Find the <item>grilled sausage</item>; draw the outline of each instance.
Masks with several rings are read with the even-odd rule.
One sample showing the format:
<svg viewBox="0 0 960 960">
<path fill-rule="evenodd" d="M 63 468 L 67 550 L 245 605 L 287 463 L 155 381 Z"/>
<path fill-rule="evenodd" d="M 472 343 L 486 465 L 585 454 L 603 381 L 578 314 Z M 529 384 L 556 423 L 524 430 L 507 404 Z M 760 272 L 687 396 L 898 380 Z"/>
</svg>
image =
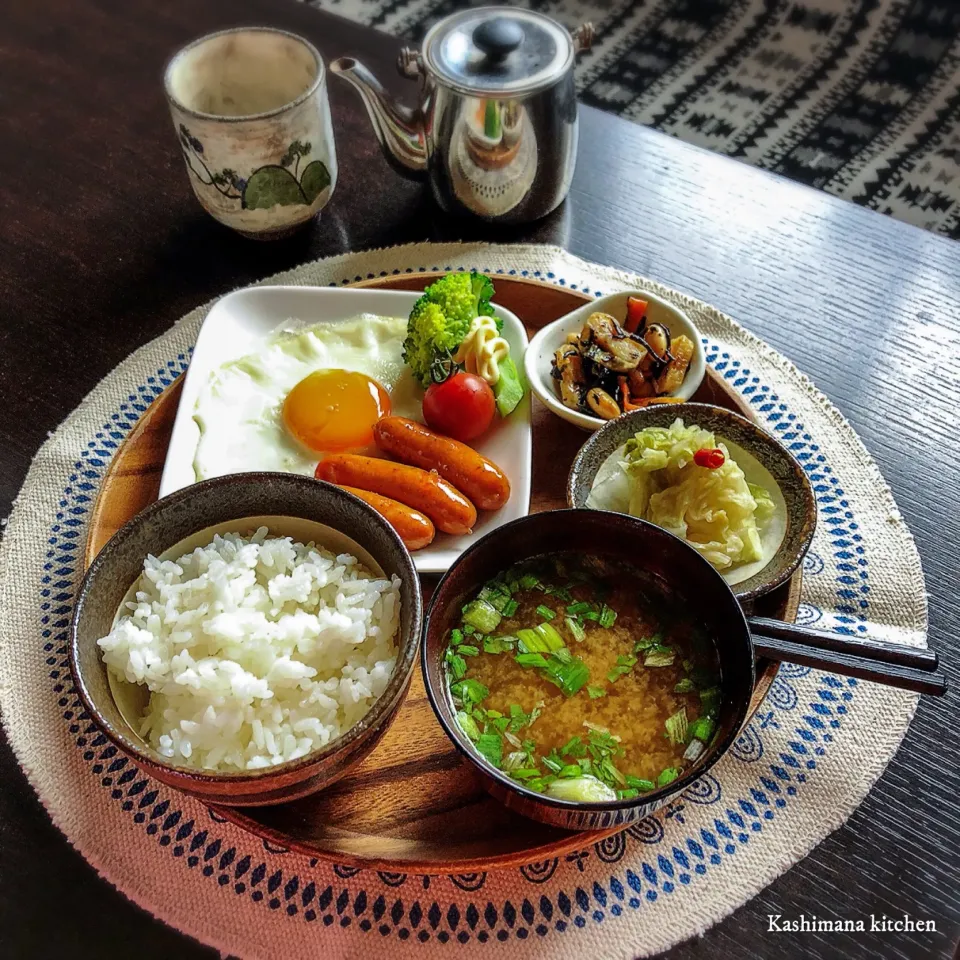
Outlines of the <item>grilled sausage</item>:
<svg viewBox="0 0 960 960">
<path fill-rule="evenodd" d="M 406 463 L 428 470 L 436 470 L 442 478 L 464 493 L 479 509 L 492 511 L 501 508 L 510 497 L 510 485 L 507 478 L 497 465 L 482 456 L 469 446 L 437 433 L 422 424 L 402 417 L 391 416 L 380 419 L 374 426 L 374 439 L 380 449 Z"/>
<path fill-rule="evenodd" d="M 334 454 L 319 462 L 315 471 L 315 478 L 341 485 L 347 485 L 373 492 L 397 501 L 423 513 L 443 532 L 458 535 L 469 534 L 476 520 L 476 510 L 472 502 L 453 486 L 433 471 L 429 472 L 416 467 L 376 458 L 352 454 Z"/>
<path fill-rule="evenodd" d="M 410 552 L 417 550 L 430 544 L 435 538 L 435 527 L 428 517 L 400 502 L 376 493 L 350 486 L 341 485 L 343 489 L 363 500 L 383 516 L 398 534 Z"/>
</svg>

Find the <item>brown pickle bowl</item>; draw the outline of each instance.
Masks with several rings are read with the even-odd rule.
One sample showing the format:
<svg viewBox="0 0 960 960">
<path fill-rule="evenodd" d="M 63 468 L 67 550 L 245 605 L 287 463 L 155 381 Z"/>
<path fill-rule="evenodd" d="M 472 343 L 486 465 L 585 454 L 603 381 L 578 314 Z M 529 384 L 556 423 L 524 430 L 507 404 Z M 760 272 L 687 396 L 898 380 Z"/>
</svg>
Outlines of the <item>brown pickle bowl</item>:
<svg viewBox="0 0 960 960">
<path fill-rule="evenodd" d="M 120 529 L 96 556 L 81 585 L 71 625 L 70 659 L 74 682 L 88 713 L 111 741 L 155 779 L 207 802 L 243 806 L 270 805 L 298 798 L 327 787 L 370 753 L 389 727 L 406 694 L 412 676 L 421 629 L 422 607 L 419 581 L 408 551 L 392 528 L 368 504 L 330 484 L 306 477 L 277 473 L 244 473 L 208 480 L 183 489 L 149 506 Z M 320 524 L 330 529 L 330 535 L 349 538 L 390 576 L 396 574 L 401 580 L 401 616 L 396 667 L 383 694 L 357 724 L 322 748 L 295 760 L 248 772 L 212 773 L 178 765 L 156 753 L 127 721 L 114 696 L 96 640 L 110 632 L 115 616 L 131 585 L 139 578 L 147 553 L 156 556 L 208 528 L 229 523 L 235 531 L 250 531 L 252 518 L 270 518 L 278 522 L 276 531 L 267 521 L 271 534 L 294 535 L 298 523 Z"/>
<path fill-rule="evenodd" d="M 644 818 L 677 795 L 712 767 L 733 743 L 746 719 L 755 680 L 754 661 L 749 630 L 739 603 L 718 573 L 693 549 L 673 535 L 645 521 L 615 513 L 585 510 L 556 510 L 529 515 L 495 529 L 465 551 L 438 584 L 425 615 L 421 656 L 426 691 L 441 725 L 460 753 L 471 763 L 487 791 L 510 809 L 535 820 L 570 830 L 604 830 Z M 569 551 L 609 558 L 656 575 L 673 602 L 685 602 L 718 641 L 722 699 L 716 735 L 699 759 L 674 782 L 631 800 L 584 803 L 555 799 L 527 788 L 483 761 L 459 727 L 445 669 L 444 657 L 450 630 L 458 624 L 462 605 L 474 597 L 484 583 L 511 565 L 535 557 Z M 550 722 L 548 713 L 538 722 Z"/>
</svg>

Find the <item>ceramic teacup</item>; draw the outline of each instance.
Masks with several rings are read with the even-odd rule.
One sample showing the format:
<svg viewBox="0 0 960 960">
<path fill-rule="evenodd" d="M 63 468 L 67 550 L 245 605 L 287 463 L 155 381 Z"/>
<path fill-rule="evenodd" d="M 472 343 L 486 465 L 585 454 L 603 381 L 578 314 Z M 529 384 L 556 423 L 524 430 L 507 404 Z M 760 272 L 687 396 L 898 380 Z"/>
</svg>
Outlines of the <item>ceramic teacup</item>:
<svg viewBox="0 0 960 960">
<path fill-rule="evenodd" d="M 281 237 L 308 221 L 326 205 L 336 184 L 337 168 L 324 65 L 316 48 L 302 37 L 270 28 L 236 28 L 201 37 L 175 54 L 165 70 L 165 89 L 191 185 L 201 204 L 215 219 L 245 235 L 261 238 Z"/>
</svg>

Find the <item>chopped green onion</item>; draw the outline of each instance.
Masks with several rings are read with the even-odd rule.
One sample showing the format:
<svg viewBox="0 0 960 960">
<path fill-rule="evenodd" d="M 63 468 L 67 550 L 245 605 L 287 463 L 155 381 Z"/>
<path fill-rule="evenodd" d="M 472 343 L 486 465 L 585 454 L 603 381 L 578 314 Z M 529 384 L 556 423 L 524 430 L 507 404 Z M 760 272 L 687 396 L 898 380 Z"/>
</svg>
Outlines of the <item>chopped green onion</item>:
<svg viewBox="0 0 960 960">
<path fill-rule="evenodd" d="M 512 771 L 512 776 L 517 779 L 524 780 L 539 776 L 540 772 L 538 768 L 534 767 L 532 768 L 523 768 Z"/>
<path fill-rule="evenodd" d="M 690 673 L 694 669 L 694 664 L 692 660 L 688 659 L 684 659 L 681 664 L 683 669 L 686 673 Z"/>
<path fill-rule="evenodd" d="M 639 791 L 633 787 L 628 789 L 623 789 L 617 790 L 617 798 L 621 800 L 632 799 L 639 796 Z"/>
<path fill-rule="evenodd" d="M 711 717 L 716 716 L 719 709 L 721 698 L 721 692 L 719 687 L 711 687 L 700 691 L 700 698 L 702 713 L 703 716 Z"/>
<path fill-rule="evenodd" d="M 592 773 L 592 763 L 591 759 L 587 757 L 583 757 L 577 761 L 580 766 L 583 773 L 588 774 Z"/>
<path fill-rule="evenodd" d="M 634 652 L 638 653 L 651 647 L 654 646 L 654 641 L 650 638 L 642 638 L 635 642 L 634 648 Z"/>
<path fill-rule="evenodd" d="M 499 711 L 492 709 L 486 710 L 486 716 L 491 720 L 500 718 L 504 715 Z"/>
<path fill-rule="evenodd" d="M 521 749 L 521 742 L 518 737 L 517 737 L 508 730 L 503 734 L 505 740 L 517 749 Z"/>
<path fill-rule="evenodd" d="M 516 655 L 515 660 L 517 664 L 523 667 L 546 667 L 548 663 L 547 659 L 540 652 L 533 652 L 529 653 L 521 653 Z"/>
<path fill-rule="evenodd" d="M 462 642 L 464 637 L 463 632 L 459 629 L 452 629 L 449 642 L 451 646 L 455 646 Z"/>
<path fill-rule="evenodd" d="M 583 601 L 579 601 L 568 606 L 566 609 L 567 614 L 573 616 L 585 613 L 591 610 L 593 606 L 591 603 Z"/>
<path fill-rule="evenodd" d="M 558 775 L 565 765 L 555 756 L 555 751 L 551 751 L 550 755 L 543 757 L 542 761 L 545 767 L 552 772 Z"/>
<path fill-rule="evenodd" d="M 500 716 L 491 721 L 492 726 L 500 733 L 504 733 L 507 729 L 510 723 L 510 719 L 506 717 Z"/>
<path fill-rule="evenodd" d="M 578 764 L 572 764 L 570 765 L 566 765 L 558 772 L 558 776 L 562 778 L 577 777 L 582 776 L 582 770 Z"/>
<path fill-rule="evenodd" d="M 503 637 L 483 636 L 483 649 L 485 653 L 497 654 L 512 650 L 514 644 L 517 639 L 507 636 Z"/>
<path fill-rule="evenodd" d="M 456 717 L 458 724 L 463 732 L 473 741 L 477 740 L 481 734 L 476 722 L 470 715 L 463 711 L 458 711 Z"/>
<path fill-rule="evenodd" d="M 570 663 L 564 663 L 554 657 L 546 665 L 545 678 L 559 687 L 565 696 L 569 697 L 578 692 L 589 680 L 590 676 L 589 669 L 583 661 L 577 658 L 571 659 Z"/>
<path fill-rule="evenodd" d="M 547 649 L 551 652 L 555 652 L 565 646 L 563 639 L 554 627 L 549 623 L 540 623 L 534 630 L 542 639 L 547 645 Z"/>
<path fill-rule="evenodd" d="M 644 659 L 644 666 L 649 667 L 664 667 L 672 665 L 674 662 L 676 654 L 672 648 L 658 645 L 649 649 L 646 653 Z"/>
<path fill-rule="evenodd" d="M 689 726 L 685 707 L 681 709 L 669 717 L 665 722 L 666 732 L 670 741 L 675 744 L 680 744 L 686 742 Z"/>
<path fill-rule="evenodd" d="M 560 755 L 568 755 L 574 757 L 579 757 L 584 756 L 586 752 L 586 748 L 579 736 L 575 735 L 568 741 L 566 745 L 559 750 Z"/>
<path fill-rule="evenodd" d="M 607 674 L 607 679 L 612 683 L 616 682 L 620 677 L 629 673 L 637 662 L 637 657 L 632 655 L 621 655 L 617 657 L 616 664 Z"/>
<path fill-rule="evenodd" d="M 503 608 L 511 599 L 508 593 L 506 593 L 501 584 L 487 584 L 480 592 L 478 596 L 478 600 L 487 602 L 499 612 L 502 612 Z"/>
<path fill-rule="evenodd" d="M 678 778 L 680 774 L 679 770 L 675 768 L 665 768 L 657 778 L 657 786 L 662 787 L 672 782 Z"/>
<path fill-rule="evenodd" d="M 476 748 L 481 755 L 491 764 L 499 768 L 502 760 L 502 740 L 498 733 L 482 733 L 475 743 Z"/>
<path fill-rule="evenodd" d="M 510 707 L 510 715 L 509 728 L 512 732 L 516 733 L 529 723 L 532 722 L 531 715 L 526 714 L 520 706 L 513 703 Z"/>
<path fill-rule="evenodd" d="M 647 792 L 655 789 L 656 784 L 652 781 L 627 774 L 625 778 L 628 787 L 637 789 L 638 791 Z"/>
<path fill-rule="evenodd" d="M 480 652 L 478 647 L 472 645 L 462 644 L 456 648 L 459 655 L 461 656 L 468 657 L 477 656 Z"/>
<path fill-rule="evenodd" d="M 517 631 L 520 653 L 549 652 L 549 646 L 546 639 L 541 632 L 525 628 Z"/>
<path fill-rule="evenodd" d="M 531 574 L 525 574 L 518 579 L 519 586 L 524 589 L 533 589 L 539 585 L 539 579 L 535 576 Z"/>
<path fill-rule="evenodd" d="M 504 759 L 502 765 L 502 769 L 506 772 L 512 773 L 517 770 L 521 769 L 527 761 L 527 754 L 523 751 L 511 751 Z"/>
<path fill-rule="evenodd" d="M 674 688 L 674 692 L 679 693 L 689 693 L 695 691 L 695 686 L 691 678 L 685 677 L 676 684 Z"/>
<path fill-rule="evenodd" d="M 553 620 L 557 615 L 555 611 L 543 604 L 540 604 L 536 609 L 536 613 L 542 618 L 546 620 Z"/>
<path fill-rule="evenodd" d="M 471 678 L 464 678 L 451 685 L 451 692 L 453 696 L 461 701 L 465 706 L 469 703 L 480 703 L 489 693 L 488 688 L 478 681 Z"/>
<path fill-rule="evenodd" d="M 463 624 L 462 627 L 463 633 L 468 636 L 472 635 L 476 633 L 475 627 L 469 624 Z"/>
<path fill-rule="evenodd" d="M 464 658 L 455 653 L 453 649 L 448 649 L 445 656 L 453 681 L 459 681 L 466 675 L 466 662 Z"/>
<path fill-rule="evenodd" d="M 510 617 L 514 615 L 519 607 L 519 603 L 515 600 L 511 598 L 504 605 L 501 612 L 504 617 Z"/>
<path fill-rule="evenodd" d="M 467 605 L 463 611 L 463 620 L 465 625 L 474 627 L 478 631 L 485 634 L 492 633 L 501 622 L 501 613 L 486 601 L 478 599 Z"/>
<path fill-rule="evenodd" d="M 488 716 L 487 712 L 482 707 L 476 706 L 471 711 L 471 715 L 479 722 L 485 722 Z"/>
<path fill-rule="evenodd" d="M 544 778 L 538 776 L 526 782 L 525 786 L 534 791 L 539 792 L 543 792 L 546 782 Z"/>
<path fill-rule="evenodd" d="M 586 638 L 586 633 L 577 621 L 571 617 L 567 617 L 564 622 L 576 642 L 583 642 Z"/>
<path fill-rule="evenodd" d="M 552 652 L 553 656 L 561 662 L 564 663 L 571 663 L 573 656 L 567 647 L 562 647 Z"/>
<path fill-rule="evenodd" d="M 704 743 L 708 743 L 716 728 L 714 720 L 707 716 L 701 716 L 691 724 L 689 730 L 691 738 L 703 741 Z"/>
<path fill-rule="evenodd" d="M 559 799 L 580 802 L 604 802 L 616 799 L 616 793 L 613 789 L 596 778 L 589 775 L 584 775 L 578 778 L 566 778 L 558 779 L 551 783 L 547 791 L 548 795 Z"/>
<path fill-rule="evenodd" d="M 617 618 L 617 612 L 603 604 L 599 616 L 599 623 L 601 627 L 608 628 L 612 627 Z"/>
<path fill-rule="evenodd" d="M 590 610 L 585 612 L 580 615 L 582 620 L 589 620 L 594 622 L 599 621 L 600 617 L 600 613 L 594 610 Z"/>
<path fill-rule="evenodd" d="M 590 699 L 597 699 L 607 695 L 605 688 L 599 686 L 587 685 L 587 692 Z"/>
</svg>

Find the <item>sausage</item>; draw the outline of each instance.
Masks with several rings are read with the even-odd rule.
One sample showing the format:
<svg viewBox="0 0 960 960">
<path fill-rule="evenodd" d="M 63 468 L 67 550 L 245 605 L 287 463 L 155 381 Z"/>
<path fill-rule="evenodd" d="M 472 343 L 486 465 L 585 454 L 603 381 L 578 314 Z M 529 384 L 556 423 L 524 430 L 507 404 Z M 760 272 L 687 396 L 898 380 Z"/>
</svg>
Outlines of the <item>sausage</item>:
<svg viewBox="0 0 960 960">
<path fill-rule="evenodd" d="M 452 484 L 470 498 L 479 509 L 496 511 L 506 503 L 510 495 L 510 482 L 500 468 L 465 444 L 444 436 L 413 420 L 395 416 L 381 418 L 374 426 L 374 440 L 380 449 L 407 463 L 429 470 L 436 470 L 442 478 Z"/>
<path fill-rule="evenodd" d="M 477 517 L 476 510 L 472 502 L 434 471 L 428 472 L 416 467 L 372 457 L 350 454 L 332 454 L 317 464 L 315 478 L 337 484 L 353 486 L 388 497 L 425 514 L 441 532 L 460 535 L 471 533 Z"/>
<path fill-rule="evenodd" d="M 351 486 L 341 485 L 341 488 L 363 500 L 376 510 L 395 529 L 409 551 L 414 551 L 429 545 L 435 538 L 435 526 L 425 515 L 397 501 L 379 494 Z"/>
</svg>

